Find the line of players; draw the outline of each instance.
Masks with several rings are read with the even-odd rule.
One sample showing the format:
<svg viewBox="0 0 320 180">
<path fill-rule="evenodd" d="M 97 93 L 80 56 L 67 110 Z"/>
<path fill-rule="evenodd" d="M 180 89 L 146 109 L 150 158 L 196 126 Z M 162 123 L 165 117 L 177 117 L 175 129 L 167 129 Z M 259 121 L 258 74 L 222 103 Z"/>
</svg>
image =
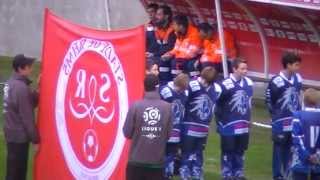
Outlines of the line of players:
<svg viewBox="0 0 320 180">
<path fill-rule="evenodd" d="M 227 79 L 219 79 L 217 74 L 221 72 L 221 56 L 220 43 L 215 29 L 208 24 L 202 23 L 197 28 L 191 24 L 186 16 L 178 15 L 172 18 L 172 13 L 169 7 L 164 5 L 157 8 L 155 4 L 150 4 L 147 9 L 151 20 L 147 27 L 147 73 L 159 73 L 160 85 L 159 91 L 163 100 L 172 103 L 174 129 L 172 131 L 167 147 L 166 170 L 166 178 L 171 179 L 174 173 L 174 158 L 181 147 L 181 161 L 179 172 L 181 179 L 203 179 L 203 153 L 206 143 L 213 114 L 215 114 L 217 128 L 221 141 L 221 174 L 223 179 L 236 180 L 246 179 L 244 173 L 244 154 L 248 147 L 251 112 L 251 101 L 253 93 L 253 81 L 246 77 L 247 69 L 246 61 L 235 58 L 237 54 L 233 37 L 228 32 L 224 32 L 226 40 L 227 53 L 229 61 L 229 70 L 233 71 Z M 287 178 L 292 157 L 294 157 L 292 168 L 294 172 L 294 177 L 301 177 L 298 175 L 312 171 L 315 177 L 320 169 L 318 165 L 305 163 L 305 159 L 311 157 L 310 162 L 316 162 L 318 155 L 313 153 L 318 145 L 319 125 L 312 125 L 312 140 L 302 139 L 301 120 L 293 117 L 294 113 L 301 110 L 301 99 L 302 77 L 297 73 L 302 59 L 295 53 L 284 53 L 282 60 L 283 70 L 270 80 L 266 93 L 266 103 L 270 112 L 272 121 L 273 159 L 273 179 L 281 180 Z M 292 156 L 292 144 L 295 150 Z M 297 128 L 292 130 L 292 125 Z M 305 155 L 308 148 L 308 156 Z"/>
<path fill-rule="evenodd" d="M 203 179 L 203 152 L 205 148 L 213 115 L 216 111 L 217 125 L 217 130 L 220 135 L 221 139 L 222 156 L 221 160 L 222 166 L 222 175 L 224 179 L 232 178 L 245 179 L 244 174 L 244 153 L 248 146 L 249 136 L 249 125 L 251 110 L 251 99 L 253 91 L 252 88 L 253 82 L 245 76 L 247 71 L 247 65 L 245 61 L 241 60 L 233 60 L 233 73 L 226 80 L 216 81 L 217 71 L 212 67 L 206 67 L 201 71 L 200 76 L 189 80 L 189 76 L 183 73 L 178 74 L 174 80 L 159 88 L 160 94 L 163 100 L 172 103 L 173 123 L 174 127 L 167 145 L 166 170 L 166 177 L 170 179 L 174 174 L 174 159 L 180 147 L 181 149 L 181 159 L 179 173 L 181 179 Z"/>
</svg>

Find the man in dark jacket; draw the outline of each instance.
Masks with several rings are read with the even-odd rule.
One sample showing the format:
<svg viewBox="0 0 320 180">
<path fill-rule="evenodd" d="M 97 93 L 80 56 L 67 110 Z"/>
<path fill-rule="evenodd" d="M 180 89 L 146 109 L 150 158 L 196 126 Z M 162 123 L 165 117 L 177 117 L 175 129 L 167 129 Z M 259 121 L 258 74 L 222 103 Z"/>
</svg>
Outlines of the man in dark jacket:
<svg viewBox="0 0 320 180">
<path fill-rule="evenodd" d="M 4 111 L 3 111 L 5 120 L 4 123 L 4 131 L 7 148 L 7 165 L 6 180 L 22 180 L 26 179 L 27 166 L 29 143 L 32 142 L 36 148 L 39 141 L 39 136 L 35 125 L 34 116 L 34 109 L 37 105 L 38 93 L 31 90 L 29 86 L 31 82 L 28 78 L 32 72 L 32 67 L 34 59 L 25 57 L 24 55 L 18 55 L 14 57 L 12 65 L 14 72 L 12 76 L 5 85 L 4 90 Z"/>
<path fill-rule="evenodd" d="M 160 57 L 164 54 L 173 49 L 176 40 L 176 36 L 174 32 L 174 30 L 172 26 L 172 11 L 170 7 L 166 5 L 161 5 L 158 9 L 156 13 L 156 25 L 154 30 L 153 33 L 149 33 L 149 36 L 147 36 L 147 54 L 146 52 L 147 57 L 153 59 L 158 63 L 159 67 L 159 76 L 160 84 L 163 85 L 167 84 L 170 81 L 172 81 L 171 72 L 170 67 L 171 69 L 171 65 L 170 61 L 163 61 Z"/>
<path fill-rule="evenodd" d="M 148 74 L 144 81 L 145 94 L 144 99 L 136 102 L 130 107 L 123 130 L 125 137 L 132 140 L 126 174 L 127 180 L 160 180 L 164 179 L 164 172 L 165 152 L 166 144 L 172 128 L 171 119 L 171 105 L 161 99 L 156 87 L 158 85 L 159 81 L 156 75 Z"/>
</svg>

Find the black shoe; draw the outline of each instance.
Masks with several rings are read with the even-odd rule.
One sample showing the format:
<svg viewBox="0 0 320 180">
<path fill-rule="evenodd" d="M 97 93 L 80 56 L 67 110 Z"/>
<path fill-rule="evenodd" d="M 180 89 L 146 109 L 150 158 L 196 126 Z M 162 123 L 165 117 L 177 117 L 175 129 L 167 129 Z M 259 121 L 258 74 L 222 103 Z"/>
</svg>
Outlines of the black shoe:
<svg viewBox="0 0 320 180">
<path fill-rule="evenodd" d="M 278 177 L 274 177 L 273 180 L 284 180 L 286 179 L 281 176 Z"/>
<path fill-rule="evenodd" d="M 235 180 L 234 177 L 225 177 L 223 178 L 221 179 L 223 180 Z"/>
</svg>

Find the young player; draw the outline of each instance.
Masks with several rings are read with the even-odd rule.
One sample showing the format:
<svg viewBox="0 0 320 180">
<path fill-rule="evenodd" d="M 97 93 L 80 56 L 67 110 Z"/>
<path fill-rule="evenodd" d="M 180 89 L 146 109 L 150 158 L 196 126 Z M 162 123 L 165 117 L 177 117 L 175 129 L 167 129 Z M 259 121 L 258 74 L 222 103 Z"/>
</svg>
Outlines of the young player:
<svg viewBox="0 0 320 180">
<path fill-rule="evenodd" d="M 187 96 L 186 90 L 188 87 L 189 79 L 189 75 L 181 73 L 171 82 L 164 86 L 160 87 L 160 95 L 162 99 L 172 104 L 172 120 L 173 128 L 170 135 L 167 145 L 166 150 L 166 162 L 165 175 L 167 179 L 172 179 L 174 174 L 175 164 L 174 160 L 175 160 L 177 154 L 179 149 L 180 141 L 181 123 L 184 117 L 185 111 L 185 107 Z"/>
<path fill-rule="evenodd" d="M 224 180 L 242 180 L 246 179 L 244 175 L 244 154 L 248 147 L 249 137 L 249 127 L 251 115 L 251 101 L 253 93 L 253 81 L 246 76 L 247 70 L 247 63 L 243 60 L 237 59 L 233 61 L 233 72 L 230 77 L 222 81 L 221 86 L 222 92 L 220 97 L 217 102 L 216 113 L 218 132 L 221 138 L 221 149 L 222 154 L 221 157 L 221 173 Z"/>
<path fill-rule="evenodd" d="M 182 138 L 182 155 L 180 173 L 180 178 L 184 180 L 192 178 L 193 179 L 202 179 L 203 177 L 202 169 L 203 163 L 203 153 L 209 131 L 210 124 L 213 114 L 213 110 L 215 102 L 219 95 L 221 91 L 220 85 L 213 83 L 217 73 L 213 67 L 207 67 L 203 69 L 199 78 L 194 80 L 190 81 L 188 87 L 188 99 L 186 105 L 186 115 L 182 124 L 183 125 Z"/>
<path fill-rule="evenodd" d="M 300 93 L 302 84 L 302 77 L 296 72 L 300 69 L 301 58 L 293 53 L 285 53 L 282 58 L 282 64 L 284 69 L 277 75 L 271 79 L 267 88 L 266 93 L 266 103 L 270 112 L 272 120 L 272 129 L 273 151 L 273 164 L 272 162 L 273 178 L 275 180 L 282 180 L 287 176 L 289 163 L 291 156 L 291 148 L 292 114 L 294 112 L 301 109 L 300 97 Z"/>
<path fill-rule="evenodd" d="M 313 89 L 307 89 L 304 94 L 304 102 L 305 108 L 301 111 L 295 112 L 293 116 L 293 122 L 292 139 L 294 149 L 293 154 L 293 161 L 292 165 L 293 175 L 293 180 L 308 180 L 308 176 L 311 176 L 311 180 L 320 180 L 320 142 L 319 138 L 320 126 L 320 111 L 319 107 L 320 99 L 320 92 Z"/>
</svg>

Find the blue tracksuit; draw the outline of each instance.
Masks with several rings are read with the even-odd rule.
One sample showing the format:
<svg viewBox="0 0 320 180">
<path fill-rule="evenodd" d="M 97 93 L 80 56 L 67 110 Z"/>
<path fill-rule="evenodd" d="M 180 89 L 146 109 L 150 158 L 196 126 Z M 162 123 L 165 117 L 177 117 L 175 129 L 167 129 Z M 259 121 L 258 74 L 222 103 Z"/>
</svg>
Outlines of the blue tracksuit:
<svg viewBox="0 0 320 180">
<path fill-rule="evenodd" d="M 320 174 L 320 160 L 319 158 L 319 163 L 315 164 L 312 163 L 308 160 L 310 155 L 317 153 L 320 157 L 320 142 L 319 138 L 320 130 L 320 109 L 310 108 L 305 108 L 305 110 L 296 112 L 294 113 L 293 118 L 292 140 L 294 149 L 293 153 L 292 170 L 295 172 L 303 173 L 307 174 L 314 173 Z"/>
<path fill-rule="evenodd" d="M 217 100 L 216 110 L 217 130 L 221 137 L 221 144 L 222 152 L 221 161 L 222 175 L 224 178 L 233 176 L 238 177 L 244 176 L 243 165 L 244 153 L 248 146 L 249 132 L 249 127 L 251 115 L 251 101 L 253 93 L 253 82 L 249 78 L 245 77 L 238 81 L 234 77 L 231 73 L 229 78 L 226 79 L 221 82 L 222 93 L 218 101 Z"/>
<path fill-rule="evenodd" d="M 273 178 L 280 178 L 287 175 L 288 171 L 289 162 L 291 157 L 291 145 L 292 117 L 293 112 L 301 109 L 300 94 L 301 89 L 302 85 L 302 77 L 298 74 L 294 74 L 289 81 L 286 77 L 281 71 L 280 74 L 272 78 L 267 88 L 266 93 L 266 103 L 270 112 L 272 120 L 273 149 Z M 283 172 L 280 171 L 283 170 Z"/>
<path fill-rule="evenodd" d="M 214 105 L 221 92 L 221 89 L 219 85 L 215 83 L 208 87 L 204 87 L 200 82 L 202 78 L 198 78 L 189 82 L 188 93 L 188 99 L 186 105 L 186 115 L 183 122 L 182 141 L 182 156 L 180 172 L 181 179 L 187 179 L 191 177 L 195 179 L 202 179 L 203 152 L 207 138 L 209 130 L 210 122 L 213 117 L 213 113 Z"/>
<path fill-rule="evenodd" d="M 174 85 L 172 81 L 165 85 L 161 87 L 160 88 L 160 95 L 162 99 L 172 104 L 173 129 L 172 130 L 168 141 L 166 153 L 166 167 L 165 171 L 166 177 L 171 177 L 174 175 L 174 171 L 175 167 L 174 160 L 178 151 L 180 140 L 181 125 L 181 121 L 183 120 L 185 112 L 185 106 L 187 99 L 187 95 L 186 91 L 182 92 L 178 92 L 174 90 Z"/>
</svg>

